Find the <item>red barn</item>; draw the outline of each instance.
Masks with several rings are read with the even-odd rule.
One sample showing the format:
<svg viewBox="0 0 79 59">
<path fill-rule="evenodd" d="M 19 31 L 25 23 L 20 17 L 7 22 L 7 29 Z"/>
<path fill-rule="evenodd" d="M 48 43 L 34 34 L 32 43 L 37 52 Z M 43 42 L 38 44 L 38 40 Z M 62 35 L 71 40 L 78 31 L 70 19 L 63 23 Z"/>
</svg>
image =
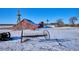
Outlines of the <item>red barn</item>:
<svg viewBox="0 0 79 59">
<path fill-rule="evenodd" d="M 34 30 L 38 28 L 38 25 L 33 22 L 32 21 L 27 19 L 23 19 L 23 20 L 19 22 L 19 23 L 12 27 L 17 30 L 17 29 L 21 30 L 19 29 L 29 29 Z"/>
</svg>

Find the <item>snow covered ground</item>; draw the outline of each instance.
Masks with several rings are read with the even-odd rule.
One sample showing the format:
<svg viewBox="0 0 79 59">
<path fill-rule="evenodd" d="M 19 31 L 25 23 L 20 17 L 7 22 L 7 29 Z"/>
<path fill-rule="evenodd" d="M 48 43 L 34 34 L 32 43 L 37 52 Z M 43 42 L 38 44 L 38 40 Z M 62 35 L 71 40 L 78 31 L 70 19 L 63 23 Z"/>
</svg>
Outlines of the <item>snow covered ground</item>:
<svg viewBox="0 0 79 59">
<path fill-rule="evenodd" d="M 34 31 L 39 31 L 48 30 L 50 33 L 50 39 L 47 40 L 43 37 L 29 38 L 30 39 L 24 42 L 25 43 L 20 43 L 21 37 L 21 31 L 8 30 L 0 30 L 0 32 L 8 32 L 9 31 L 11 33 L 11 37 L 14 38 L 8 41 L 0 41 L 0 51 L 79 51 L 79 28 L 77 28 L 63 27 L 57 28 L 59 27 L 55 28 L 45 28 L 37 30 Z M 30 34 L 31 33 L 30 30 L 26 30 L 25 32 L 28 32 Z M 26 39 L 25 37 L 24 39 Z"/>
</svg>

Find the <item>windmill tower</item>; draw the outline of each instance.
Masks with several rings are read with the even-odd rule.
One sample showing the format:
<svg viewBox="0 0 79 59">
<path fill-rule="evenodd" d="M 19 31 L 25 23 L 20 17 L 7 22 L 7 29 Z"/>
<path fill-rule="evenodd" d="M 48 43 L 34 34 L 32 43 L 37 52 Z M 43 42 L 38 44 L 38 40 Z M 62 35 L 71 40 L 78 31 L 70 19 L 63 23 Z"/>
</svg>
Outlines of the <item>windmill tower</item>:
<svg viewBox="0 0 79 59">
<path fill-rule="evenodd" d="M 20 8 L 19 10 L 18 8 L 17 18 L 17 22 L 18 24 L 21 20 Z"/>
</svg>

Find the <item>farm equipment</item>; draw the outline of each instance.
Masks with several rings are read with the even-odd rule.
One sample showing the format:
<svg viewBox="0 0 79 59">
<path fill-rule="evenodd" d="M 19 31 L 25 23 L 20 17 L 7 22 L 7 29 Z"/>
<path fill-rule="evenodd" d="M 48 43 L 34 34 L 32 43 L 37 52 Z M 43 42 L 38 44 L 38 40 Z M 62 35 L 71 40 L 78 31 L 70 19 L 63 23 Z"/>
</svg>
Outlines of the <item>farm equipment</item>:
<svg viewBox="0 0 79 59">
<path fill-rule="evenodd" d="M 45 30 L 41 31 L 42 30 L 38 31 L 33 31 L 35 30 L 31 31 L 23 31 L 22 29 L 21 36 L 21 43 L 23 40 L 23 38 L 33 37 L 31 38 L 40 37 L 44 37 L 46 39 L 50 39 L 50 35 L 49 31 Z"/>
<path fill-rule="evenodd" d="M 48 30 L 22 30 L 21 35 L 21 42 L 23 42 L 24 37 L 27 41 L 28 38 L 32 38 L 43 37 L 47 40 L 48 39 L 50 39 L 50 34 Z M 11 33 L 9 32 L 2 32 L 4 33 L 0 33 L 0 41 L 5 41 L 10 40 L 15 38 L 11 37 Z"/>
<path fill-rule="evenodd" d="M 10 32 L 2 32 L 4 33 L 0 33 L 0 41 L 5 41 L 9 40 L 11 35 Z"/>
</svg>

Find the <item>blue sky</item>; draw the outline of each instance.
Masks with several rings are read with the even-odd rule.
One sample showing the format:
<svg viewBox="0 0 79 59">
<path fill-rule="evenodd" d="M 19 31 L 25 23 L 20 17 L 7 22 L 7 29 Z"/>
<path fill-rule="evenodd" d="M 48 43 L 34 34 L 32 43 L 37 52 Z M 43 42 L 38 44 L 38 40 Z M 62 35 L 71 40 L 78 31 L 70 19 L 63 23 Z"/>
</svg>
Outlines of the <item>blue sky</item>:
<svg viewBox="0 0 79 59">
<path fill-rule="evenodd" d="M 36 23 L 39 23 L 41 21 L 47 22 L 46 21 L 48 18 L 49 22 L 56 22 L 56 20 L 61 18 L 61 20 L 62 18 L 65 23 L 69 23 L 69 20 L 68 20 L 71 16 L 75 16 L 78 17 L 79 20 L 79 8 L 20 8 L 21 16 L 22 19 L 25 18 L 29 19 Z M 0 8 L 0 24 L 6 24 L 4 23 L 8 24 L 12 24 L 11 23 L 15 24 L 17 20 L 17 8 Z M 79 21 L 77 22 L 78 24 L 79 22 Z"/>
</svg>

